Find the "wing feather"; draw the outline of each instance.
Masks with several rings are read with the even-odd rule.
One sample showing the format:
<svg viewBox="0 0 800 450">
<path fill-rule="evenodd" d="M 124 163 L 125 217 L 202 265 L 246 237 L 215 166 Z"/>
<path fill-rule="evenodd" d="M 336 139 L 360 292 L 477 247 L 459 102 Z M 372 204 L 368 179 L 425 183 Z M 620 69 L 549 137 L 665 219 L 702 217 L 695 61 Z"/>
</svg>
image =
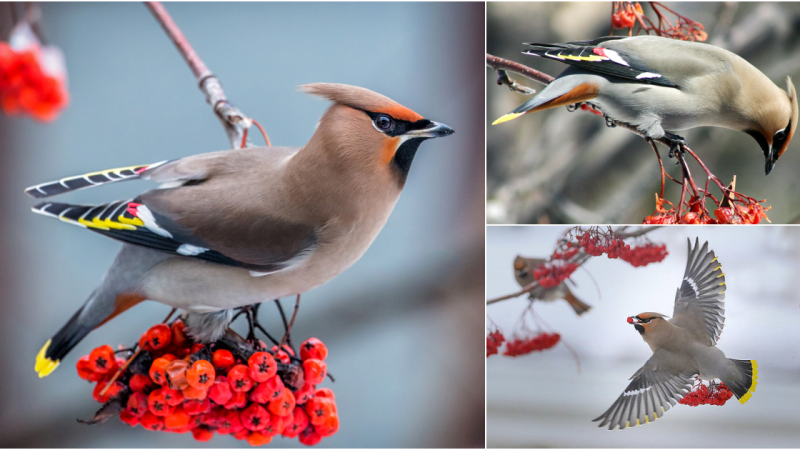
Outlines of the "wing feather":
<svg viewBox="0 0 800 450">
<path fill-rule="evenodd" d="M 725 276 L 714 252 L 709 250 L 707 242 L 701 247 L 697 238 L 694 247 L 688 239 L 688 255 L 686 269 L 679 289 L 676 294 L 673 316 L 670 322 L 675 325 L 686 329 L 707 345 L 715 345 L 724 327 Z"/>
</svg>

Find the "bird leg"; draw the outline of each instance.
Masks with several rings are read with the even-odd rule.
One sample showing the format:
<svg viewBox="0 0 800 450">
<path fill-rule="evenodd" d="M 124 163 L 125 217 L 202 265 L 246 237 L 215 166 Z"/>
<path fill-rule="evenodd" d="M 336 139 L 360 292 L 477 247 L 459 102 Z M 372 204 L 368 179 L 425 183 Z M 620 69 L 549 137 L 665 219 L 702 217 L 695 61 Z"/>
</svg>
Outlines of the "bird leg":
<svg viewBox="0 0 800 450">
<path fill-rule="evenodd" d="M 688 145 L 687 144 L 684 138 L 680 136 L 666 132 L 665 133 L 665 138 L 669 141 L 670 145 L 669 157 L 673 158 L 677 151 L 684 155 L 685 151 L 684 146 Z"/>
</svg>

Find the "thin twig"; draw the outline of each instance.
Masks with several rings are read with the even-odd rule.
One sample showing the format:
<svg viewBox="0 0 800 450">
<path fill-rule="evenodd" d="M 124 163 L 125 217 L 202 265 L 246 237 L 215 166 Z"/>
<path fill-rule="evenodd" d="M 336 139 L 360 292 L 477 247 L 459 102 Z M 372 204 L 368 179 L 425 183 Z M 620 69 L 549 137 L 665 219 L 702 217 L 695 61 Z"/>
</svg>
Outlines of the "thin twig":
<svg viewBox="0 0 800 450">
<path fill-rule="evenodd" d="M 194 50 L 178 27 L 160 2 L 145 2 L 146 5 L 172 41 L 189 66 L 206 98 L 207 103 L 212 106 L 213 110 L 222 123 L 228 136 L 232 148 L 240 148 L 245 129 L 251 125 L 252 121 L 237 108 L 230 103 L 225 95 L 219 80 L 208 68 Z"/>
<path fill-rule="evenodd" d="M 496 70 L 509 70 L 524 76 L 530 79 L 546 85 L 550 84 L 555 78 L 549 75 L 519 63 L 515 62 L 488 54 L 486 54 L 486 65 Z"/>
<path fill-rule="evenodd" d="M 301 294 L 298 294 L 296 300 L 294 311 L 292 317 L 290 321 L 287 329 L 281 342 L 280 347 L 281 349 L 285 345 L 287 341 L 296 318 L 299 308 Z"/>
</svg>

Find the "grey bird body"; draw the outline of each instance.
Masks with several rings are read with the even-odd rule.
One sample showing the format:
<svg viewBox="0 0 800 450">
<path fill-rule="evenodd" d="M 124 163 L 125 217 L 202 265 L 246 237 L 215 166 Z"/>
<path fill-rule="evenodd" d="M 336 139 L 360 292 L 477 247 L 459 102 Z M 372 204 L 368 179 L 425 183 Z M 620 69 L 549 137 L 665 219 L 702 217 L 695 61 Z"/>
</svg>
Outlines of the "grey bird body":
<svg viewBox="0 0 800 450">
<path fill-rule="evenodd" d="M 797 127 L 798 109 L 795 88 L 788 77 L 786 92 L 780 88 L 755 67 L 734 53 L 711 45 L 652 36 L 639 36 L 626 38 L 610 37 L 564 44 L 528 44 L 534 48 L 524 53 L 560 61 L 571 65 L 533 99 L 493 123 L 501 123 L 527 113 L 569 104 L 588 102 L 609 118 L 634 126 L 649 138 L 683 141 L 671 132 L 702 126 L 718 126 L 748 133 L 755 138 L 764 153 L 767 173 L 784 152 Z"/>
<path fill-rule="evenodd" d="M 302 148 L 277 147 L 236 149 L 209 153 L 147 165 L 102 171 L 34 186 L 25 191 L 33 197 L 43 198 L 91 186 L 137 178 L 161 183 L 161 188 L 148 191 L 133 199 L 92 206 L 45 202 L 33 207 L 33 211 L 75 224 L 126 243 L 102 283 L 66 325 L 41 349 L 35 369 L 43 377 L 56 368 L 61 358 L 90 331 L 143 300 L 153 300 L 187 311 L 187 331 L 202 342 L 214 341 L 224 333 L 231 316 L 230 309 L 306 292 L 336 277 L 362 256 L 385 224 L 398 199 L 419 145 L 425 140 L 452 134 L 452 128 L 429 120 L 383 96 L 363 88 L 321 83 L 303 86 L 304 91 L 333 100 L 308 143 Z"/>
<path fill-rule="evenodd" d="M 654 353 L 651 357 L 631 378 L 631 382 L 614 404 L 604 413 L 594 420 L 611 429 L 618 427 L 622 429 L 654 420 L 673 406 L 689 392 L 696 376 L 706 380 L 720 379 L 742 403 L 746 402 L 755 390 L 757 382 L 757 363 L 752 360 L 729 360 L 716 344 L 724 324 L 725 276 L 713 252 L 708 250 L 708 242 L 701 247 L 698 240 L 693 248 L 690 240 L 686 271 L 676 295 L 673 316 L 669 321 L 662 313 L 646 312 L 628 318 Z"/>
</svg>

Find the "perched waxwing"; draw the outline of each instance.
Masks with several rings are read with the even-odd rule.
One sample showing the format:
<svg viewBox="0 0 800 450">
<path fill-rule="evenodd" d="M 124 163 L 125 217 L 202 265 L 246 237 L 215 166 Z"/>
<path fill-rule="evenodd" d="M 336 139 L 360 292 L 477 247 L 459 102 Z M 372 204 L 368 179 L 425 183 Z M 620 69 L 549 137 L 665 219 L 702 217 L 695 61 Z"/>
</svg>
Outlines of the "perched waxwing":
<svg viewBox="0 0 800 450">
<path fill-rule="evenodd" d="M 533 47 L 523 53 L 562 62 L 571 65 L 534 98 L 494 122 L 498 124 L 531 112 L 586 102 L 609 118 L 635 127 L 647 137 L 656 139 L 665 138 L 671 142 L 670 157 L 685 140 L 672 132 L 703 126 L 717 126 L 745 132 L 757 140 L 766 160 L 765 170 L 768 175 L 775 163 L 786 150 L 798 124 L 798 106 L 795 87 L 787 76 L 787 90 L 783 91 L 755 67 L 734 53 L 712 45 L 651 36 L 623 37 L 608 36 L 589 41 L 581 41 L 562 44 L 525 44 Z"/>
<path fill-rule="evenodd" d="M 628 318 L 628 323 L 633 325 L 653 352 L 653 356 L 631 377 L 632 381 L 613 405 L 595 421 L 601 421 L 600 427 L 607 425 L 611 429 L 618 427 L 622 429 L 657 419 L 686 394 L 691 388 L 695 376 L 708 380 L 720 379 L 743 405 L 751 397 L 756 388 L 758 373 L 756 361 L 729 359 L 715 346 L 724 326 L 725 276 L 713 251 L 709 251 L 707 241 L 701 248 L 697 239 L 693 248 L 689 239 L 687 264 L 680 287 L 677 291 L 672 319 L 668 319 L 663 314 L 652 312 L 642 313 Z"/>
<path fill-rule="evenodd" d="M 581 315 L 589 310 L 591 306 L 578 299 L 571 291 L 564 280 L 558 285 L 549 289 L 539 286 L 529 292 L 529 300 L 538 300 L 546 302 L 552 302 L 561 299 L 565 300 L 574 310 L 577 315 Z M 535 279 L 532 273 L 536 267 L 545 262 L 545 259 L 531 258 L 527 258 L 517 255 L 514 261 L 514 275 L 516 280 L 521 287 L 525 287 L 532 283 Z"/>
<path fill-rule="evenodd" d="M 188 331 L 202 342 L 215 341 L 225 332 L 234 308 L 303 293 L 332 279 L 360 259 L 385 224 L 401 192 L 415 154 L 423 141 L 452 134 L 450 126 L 428 120 L 386 97 L 361 87 L 321 83 L 302 86 L 302 90 L 334 102 L 321 118 L 311 140 L 303 147 L 246 148 L 208 153 L 165 162 L 90 173 L 28 188 L 25 193 L 40 198 L 122 180 L 145 179 L 163 184 L 132 199 L 91 206 L 46 202 L 36 205 L 32 210 L 122 241 L 124 245 L 104 279 L 77 312 L 40 350 L 35 368 L 41 378 L 54 370 L 64 356 L 90 331 L 147 298 L 186 311 Z"/>
</svg>

